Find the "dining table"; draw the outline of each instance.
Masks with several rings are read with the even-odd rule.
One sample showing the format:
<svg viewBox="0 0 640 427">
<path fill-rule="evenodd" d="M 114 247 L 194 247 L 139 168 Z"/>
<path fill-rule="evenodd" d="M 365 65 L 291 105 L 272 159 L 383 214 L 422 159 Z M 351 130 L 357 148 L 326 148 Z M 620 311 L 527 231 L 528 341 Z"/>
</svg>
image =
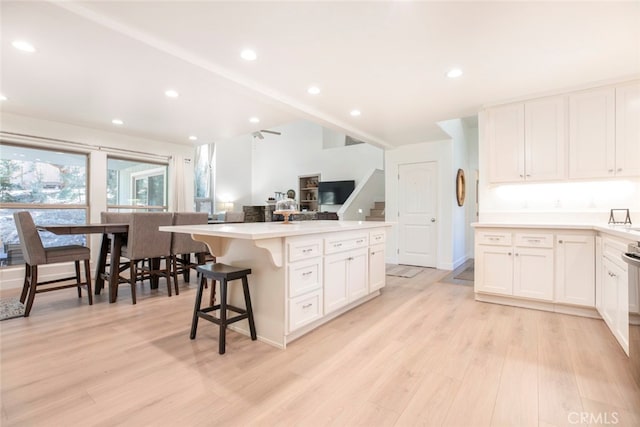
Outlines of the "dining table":
<svg viewBox="0 0 640 427">
<path fill-rule="evenodd" d="M 102 234 L 102 239 L 100 251 L 96 266 L 94 293 L 98 296 L 104 287 L 105 277 L 108 278 L 109 294 L 109 299 L 110 303 L 114 303 L 117 296 L 117 289 L 119 281 L 119 262 L 122 246 L 126 239 L 129 229 L 129 223 L 97 223 L 95 224 L 70 224 L 36 225 L 37 229 L 43 231 L 47 231 L 57 235 L 92 234 Z M 106 273 L 106 262 L 109 251 L 109 244 L 110 242 L 111 258 L 108 275 Z"/>
</svg>

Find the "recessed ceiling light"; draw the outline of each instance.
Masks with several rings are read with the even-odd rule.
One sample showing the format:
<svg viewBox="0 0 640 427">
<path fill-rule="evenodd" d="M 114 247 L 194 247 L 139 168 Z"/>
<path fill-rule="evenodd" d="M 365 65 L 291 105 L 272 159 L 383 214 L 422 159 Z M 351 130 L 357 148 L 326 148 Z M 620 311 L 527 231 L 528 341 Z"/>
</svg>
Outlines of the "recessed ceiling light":
<svg viewBox="0 0 640 427">
<path fill-rule="evenodd" d="M 463 73 L 461 69 L 457 68 L 453 68 L 445 75 L 450 78 L 455 78 L 460 77 Z"/>
<path fill-rule="evenodd" d="M 25 52 L 32 53 L 36 51 L 35 47 L 33 45 L 26 41 L 22 40 L 16 40 L 12 42 L 12 45 L 17 49 Z"/>
<path fill-rule="evenodd" d="M 5 101 L 9 99 L 5 96 L 6 95 L 1 94 L 0 95 L 0 101 Z"/>
<path fill-rule="evenodd" d="M 252 117 L 248 120 L 252 123 L 259 123 L 260 121 L 261 120 L 257 117 Z"/>
<path fill-rule="evenodd" d="M 358 110 L 352 110 L 350 113 L 351 116 L 356 117 L 361 115 L 361 112 Z"/>
<path fill-rule="evenodd" d="M 170 98 L 175 98 L 179 97 L 179 93 L 175 90 L 171 89 L 165 91 L 165 95 Z"/>
<path fill-rule="evenodd" d="M 112 122 L 112 124 L 119 126 L 123 125 L 125 123 L 120 119 L 113 119 Z"/>
<path fill-rule="evenodd" d="M 257 59 L 257 55 L 256 52 L 250 49 L 244 49 L 241 53 L 241 58 L 248 61 L 253 61 Z"/>
<path fill-rule="evenodd" d="M 189 135 L 189 140 L 194 141 L 196 141 L 198 139 L 197 136 L 191 135 L 190 137 Z"/>
<path fill-rule="evenodd" d="M 310 86 L 307 90 L 308 93 L 314 95 L 316 95 L 320 93 L 320 88 L 316 86 Z"/>
</svg>

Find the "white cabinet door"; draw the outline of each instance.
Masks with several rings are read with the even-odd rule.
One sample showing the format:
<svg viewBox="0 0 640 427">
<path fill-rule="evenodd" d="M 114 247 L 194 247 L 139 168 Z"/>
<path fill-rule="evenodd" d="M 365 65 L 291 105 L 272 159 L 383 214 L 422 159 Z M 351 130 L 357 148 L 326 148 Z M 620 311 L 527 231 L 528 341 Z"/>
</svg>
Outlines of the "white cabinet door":
<svg viewBox="0 0 640 427">
<path fill-rule="evenodd" d="M 368 255 L 368 248 L 363 248 L 354 251 L 350 251 L 349 253 L 347 269 L 347 275 L 348 301 L 351 302 L 369 294 Z"/>
<path fill-rule="evenodd" d="M 342 253 L 325 257 L 324 264 L 324 313 L 325 315 L 347 304 L 348 302 L 347 280 L 348 258 L 348 254 Z"/>
<path fill-rule="evenodd" d="M 385 259 L 385 244 L 370 246 L 369 253 L 369 292 L 372 292 L 385 286 L 386 282 Z"/>
<path fill-rule="evenodd" d="M 489 144 L 489 181 L 493 183 L 523 181 L 525 172 L 524 165 L 525 135 L 524 130 L 524 103 L 510 105 L 492 108 L 487 111 L 487 133 Z"/>
<path fill-rule="evenodd" d="M 514 274 L 513 295 L 517 296 L 537 299 L 551 301 L 553 297 L 554 280 L 553 273 L 553 249 L 547 248 L 522 248 L 516 247 L 514 254 Z"/>
<path fill-rule="evenodd" d="M 614 331 L 617 320 L 617 316 L 618 286 L 612 272 L 615 268 L 611 266 L 614 264 L 607 258 L 603 258 L 603 273 L 602 312 L 602 316 L 611 331 Z"/>
<path fill-rule="evenodd" d="M 615 92 L 616 100 L 616 150 L 615 154 L 616 162 L 616 176 L 640 176 L 640 81 L 635 83 L 618 87 Z"/>
<path fill-rule="evenodd" d="M 566 128 L 567 114 L 567 98 L 563 96 L 556 96 L 537 100 L 525 103 L 525 117 L 524 121 L 525 131 L 525 180 L 553 180 L 566 178 L 567 132 Z"/>
<path fill-rule="evenodd" d="M 475 288 L 476 292 L 486 292 L 499 294 L 512 295 L 513 291 L 513 257 L 511 247 L 505 247 L 485 245 L 476 245 L 476 263 Z"/>
<path fill-rule="evenodd" d="M 569 95 L 569 155 L 570 163 L 569 178 L 587 178 L 615 176 L 615 93 L 614 88 L 600 88 L 577 93 Z"/>
<path fill-rule="evenodd" d="M 614 335 L 627 354 L 629 350 L 629 319 L 627 270 L 620 265 L 606 257 L 603 257 L 603 318 Z"/>
<path fill-rule="evenodd" d="M 556 284 L 555 301 L 559 302 L 591 307 L 595 307 L 595 240 L 593 235 L 566 235 L 558 234 L 556 238 Z"/>
</svg>

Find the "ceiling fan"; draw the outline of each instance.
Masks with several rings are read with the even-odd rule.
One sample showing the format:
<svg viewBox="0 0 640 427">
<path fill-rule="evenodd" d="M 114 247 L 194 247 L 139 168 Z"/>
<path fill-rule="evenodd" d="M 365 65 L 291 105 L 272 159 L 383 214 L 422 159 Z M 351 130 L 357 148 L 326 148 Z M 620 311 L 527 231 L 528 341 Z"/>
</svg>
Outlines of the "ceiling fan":
<svg viewBox="0 0 640 427">
<path fill-rule="evenodd" d="M 258 130 L 260 131 L 253 132 L 252 135 L 254 139 L 256 138 L 261 140 L 265 138 L 264 137 L 263 133 L 265 133 L 277 135 L 281 135 L 281 132 L 266 130 Z"/>
</svg>

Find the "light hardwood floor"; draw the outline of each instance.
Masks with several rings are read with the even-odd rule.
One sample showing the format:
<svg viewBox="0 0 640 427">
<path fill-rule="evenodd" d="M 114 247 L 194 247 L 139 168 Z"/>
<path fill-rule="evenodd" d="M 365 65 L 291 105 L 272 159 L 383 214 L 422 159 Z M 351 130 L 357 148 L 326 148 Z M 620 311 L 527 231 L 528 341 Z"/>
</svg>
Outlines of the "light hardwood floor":
<svg viewBox="0 0 640 427">
<path fill-rule="evenodd" d="M 197 340 L 188 340 L 195 286 L 182 285 L 180 296 L 166 297 L 166 290 L 149 291 L 148 285 L 140 292 L 137 306 L 132 306 L 127 287 L 122 285 L 117 303 L 109 305 L 106 294 L 96 298 L 93 307 L 77 300 L 74 290 L 37 295 L 31 317 L 1 321 L 1 426 L 93 426 L 288 425 L 305 426 L 328 425 L 402 426 L 411 425 L 482 426 L 640 425 L 640 391 L 626 367 L 625 356 L 602 321 L 477 302 L 473 298 L 473 288 L 444 271 L 426 269 L 412 279 L 389 277 L 382 295 L 336 319 L 280 350 L 229 331 L 226 356 L 217 354 L 217 328 L 201 320 Z"/>
</svg>

